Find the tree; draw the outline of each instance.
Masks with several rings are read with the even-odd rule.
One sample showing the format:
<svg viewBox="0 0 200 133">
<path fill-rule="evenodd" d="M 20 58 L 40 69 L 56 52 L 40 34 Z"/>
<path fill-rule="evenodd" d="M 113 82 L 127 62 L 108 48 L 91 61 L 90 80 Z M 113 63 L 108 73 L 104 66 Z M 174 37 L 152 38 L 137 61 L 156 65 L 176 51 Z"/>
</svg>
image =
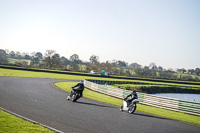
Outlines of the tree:
<svg viewBox="0 0 200 133">
<path fill-rule="evenodd" d="M 5 49 L 6 55 L 9 55 L 9 50 L 7 49 Z"/>
<path fill-rule="evenodd" d="M 159 71 L 163 71 L 164 70 L 163 67 L 159 66 L 158 69 Z"/>
<path fill-rule="evenodd" d="M 74 62 L 78 62 L 79 60 L 79 56 L 76 54 L 72 54 L 74 55 L 70 56 L 70 61 Z"/>
<path fill-rule="evenodd" d="M 18 66 L 24 67 L 28 67 L 28 62 L 24 61 L 15 61 L 15 63 L 14 64 Z"/>
<path fill-rule="evenodd" d="M 41 63 L 40 62 L 39 58 L 37 57 L 33 57 L 31 60 L 30 64 L 31 66 L 37 64 Z"/>
<path fill-rule="evenodd" d="M 94 55 L 92 55 L 89 60 L 90 60 L 90 63 L 93 64 L 97 64 L 99 61 L 99 57 Z"/>
<path fill-rule="evenodd" d="M 40 59 L 43 59 L 43 56 L 41 52 L 37 52 L 36 54 L 35 52 L 35 56 Z"/>
<path fill-rule="evenodd" d="M 15 56 L 15 52 L 13 51 L 12 50 L 9 54 L 11 58 L 14 58 Z"/>
<path fill-rule="evenodd" d="M 18 51 L 16 51 L 15 56 L 17 59 L 21 59 L 21 57 L 22 57 L 20 52 Z"/>
<path fill-rule="evenodd" d="M 81 62 L 78 55 L 76 54 L 72 54 L 74 55 L 70 56 L 71 65 L 73 68 L 73 70 L 78 71 L 79 69 L 78 63 L 79 64 L 83 63 Z"/>
<path fill-rule="evenodd" d="M 187 72 L 186 71 L 183 67 L 182 72 L 183 73 Z"/>
<path fill-rule="evenodd" d="M 111 71 L 111 63 L 108 61 L 106 61 L 105 68 L 106 71 L 110 73 Z"/>
<path fill-rule="evenodd" d="M 158 70 L 157 66 L 153 66 L 152 69 L 153 70 Z"/>
<path fill-rule="evenodd" d="M 2 57 L 6 57 L 6 52 L 2 49 L 0 49 L 0 56 Z"/>
<path fill-rule="evenodd" d="M 26 53 L 24 58 L 28 60 L 30 60 L 32 58 L 27 54 Z"/>
<path fill-rule="evenodd" d="M 66 57 L 62 56 L 60 59 L 62 63 L 63 62 L 64 65 L 69 65 L 70 63 L 70 62 Z"/>
<path fill-rule="evenodd" d="M 183 67 L 182 69 L 178 69 L 177 72 L 185 73 L 186 71 Z"/>
<path fill-rule="evenodd" d="M 130 68 L 137 69 L 141 68 L 141 65 L 140 65 L 136 63 L 133 63 L 129 65 Z"/>
<path fill-rule="evenodd" d="M 149 65 L 150 70 L 151 69 L 153 69 L 157 68 L 155 63 L 151 62 Z"/>
<path fill-rule="evenodd" d="M 53 50 L 46 50 L 45 55 L 45 57 L 43 61 L 46 63 L 48 68 L 52 68 L 53 66 L 53 58 L 52 57 L 57 53 Z"/>
<path fill-rule="evenodd" d="M 200 76 L 200 68 L 196 68 L 195 70 L 195 74 L 199 76 Z"/>
<path fill-rule="evenodd" d="M 56 67 L 61 68 L 63 63 L 61 62 L 60 55 L 58 54 L 56 54 L 52 56 L 52 62 L 54 63 L 52 63 L 55 68 L 58 68 Z"/>
<path fill-rule="evenodd" d="M 0 49 L 0 63 L 3 64 L 7 63 L 6 52 L 4 50 Z"/>
<path fill-rule="evenodd" d="M 120 61 L 120 59 L 117 63 L 118 67 L 122 68 L 123 67 L 127 67 L 127 63 L 123 61 Z"/>
<path fill-rule="evenodd" d="M 160 78 L 167 79 L 177 79 L 177 76 L 173 74 L 173 72 L 169 70 L 167 71 L 163 71 L 159 72 Z"/>
<path fill-rule="evenodd" d="M 195 73 L 195 70 L 194 69 L 190 69 L 189 68 L 188 73 L 193 74 Z"/>
</svg>

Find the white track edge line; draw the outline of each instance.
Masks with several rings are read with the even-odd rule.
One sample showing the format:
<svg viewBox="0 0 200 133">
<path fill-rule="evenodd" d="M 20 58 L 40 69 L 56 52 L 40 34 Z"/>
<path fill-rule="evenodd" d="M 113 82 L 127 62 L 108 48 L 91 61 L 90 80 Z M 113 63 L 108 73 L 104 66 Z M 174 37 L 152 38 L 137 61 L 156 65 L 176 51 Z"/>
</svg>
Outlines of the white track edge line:
<svg viewBox="0 0 200 133">
<path fill-rule="evenodd" d="M 16 116 L 27 121 L 31 122 L 31 123 L 40 125 L 53 131 L 60 133 L 65 133 L 61 131 L 51 127 L 43 124 L 30 119 L 22 116 L 13 112 L 10 111 L 1 107 L 0 108 L 0 109 L 8 113 Z"/>
</svg>

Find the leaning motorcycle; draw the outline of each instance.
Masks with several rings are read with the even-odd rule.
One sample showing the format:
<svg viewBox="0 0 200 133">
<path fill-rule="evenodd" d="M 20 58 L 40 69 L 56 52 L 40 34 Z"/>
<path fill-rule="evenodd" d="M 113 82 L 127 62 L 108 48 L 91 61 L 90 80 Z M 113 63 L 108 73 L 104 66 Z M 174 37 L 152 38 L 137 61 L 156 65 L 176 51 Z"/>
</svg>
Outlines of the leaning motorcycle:
<svg viewBox="0 0 200 133">
<path fill-rule="evenodd" d="M 76 88 L 75 90 L 73 86 L 72 89 L 71 93 L 67 96 L 67 100 L 72 100 L 72 102 L 76 102 L 80 97 L 80 93 Z"/>
<path fill-rule="evenodd" d="M 123 104 L 121 105 L 120 111 L 128 111 L 128 113 L 132 114 L 133 113 L 135 112 L 137 106 L 135 105 L 139 103 L 139 100 L 138 99 L 135 99 L 131 101 L 130 104 L 128 105 L 127 101 L 125 99 L 123 100 Z M 128 105 L 128 106 L 127 105 Z"/>
</svg>

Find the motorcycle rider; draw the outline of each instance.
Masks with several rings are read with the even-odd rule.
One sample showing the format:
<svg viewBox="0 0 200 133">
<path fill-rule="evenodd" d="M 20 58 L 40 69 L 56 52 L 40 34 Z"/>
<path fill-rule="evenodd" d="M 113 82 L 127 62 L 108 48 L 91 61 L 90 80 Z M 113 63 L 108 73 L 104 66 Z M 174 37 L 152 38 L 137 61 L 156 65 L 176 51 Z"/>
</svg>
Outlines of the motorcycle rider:
<svg viewBox="0 0 200 133">
<path fill-rule="evenodd" d="M 84 86 L 84 82 L 83 81 L 79 81 L 81 82 L 76 85 L 72 87 L 71 94 L 76 90 L 78 91 L 80 95 L 78 96 L 82 97 L 82 93 L 85 87 Z M 76 87 L 78 88 L 75 88 Z"/>
<path fill-rule="evenodd" d="M 138 99 L 138 98 L 137 94 L 135 90 L 133 90 L 131 94 L 130 94 L 124 99 L 127 103 L 127 108 L 129 106 L 132 101 L 132 100 L 137 99 Z"/>
</svg>

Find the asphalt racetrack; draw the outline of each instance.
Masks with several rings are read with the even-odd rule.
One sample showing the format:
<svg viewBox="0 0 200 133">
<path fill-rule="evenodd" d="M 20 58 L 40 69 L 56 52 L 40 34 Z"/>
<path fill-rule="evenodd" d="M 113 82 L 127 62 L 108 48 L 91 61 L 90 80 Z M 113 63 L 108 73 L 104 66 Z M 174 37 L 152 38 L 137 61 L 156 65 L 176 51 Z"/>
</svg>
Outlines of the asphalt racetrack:
<svg viewBox="0 0 200 133">
<path fill-rule="evenodd" d="M 136 111 L 134 114 L 129 114 L 125 112 L 120 112 L 119 107 L 85 98 L 84 97 L 80 99 L 75 103 L 71 102 L 66 99 L 68 93 L 61 90 L 53 86 L 53 82 L 72 82 L 72 80 L 46 79 L 33 78 L 11 77 L 0 77 L 0 107 L 30 119 L 54 128 L 67 133 L 75 132 L 78 133 L 130 133 L 171 133 L 200 133 L 200 126 L 178 121 L 156 116 Z"/>
</svg>

